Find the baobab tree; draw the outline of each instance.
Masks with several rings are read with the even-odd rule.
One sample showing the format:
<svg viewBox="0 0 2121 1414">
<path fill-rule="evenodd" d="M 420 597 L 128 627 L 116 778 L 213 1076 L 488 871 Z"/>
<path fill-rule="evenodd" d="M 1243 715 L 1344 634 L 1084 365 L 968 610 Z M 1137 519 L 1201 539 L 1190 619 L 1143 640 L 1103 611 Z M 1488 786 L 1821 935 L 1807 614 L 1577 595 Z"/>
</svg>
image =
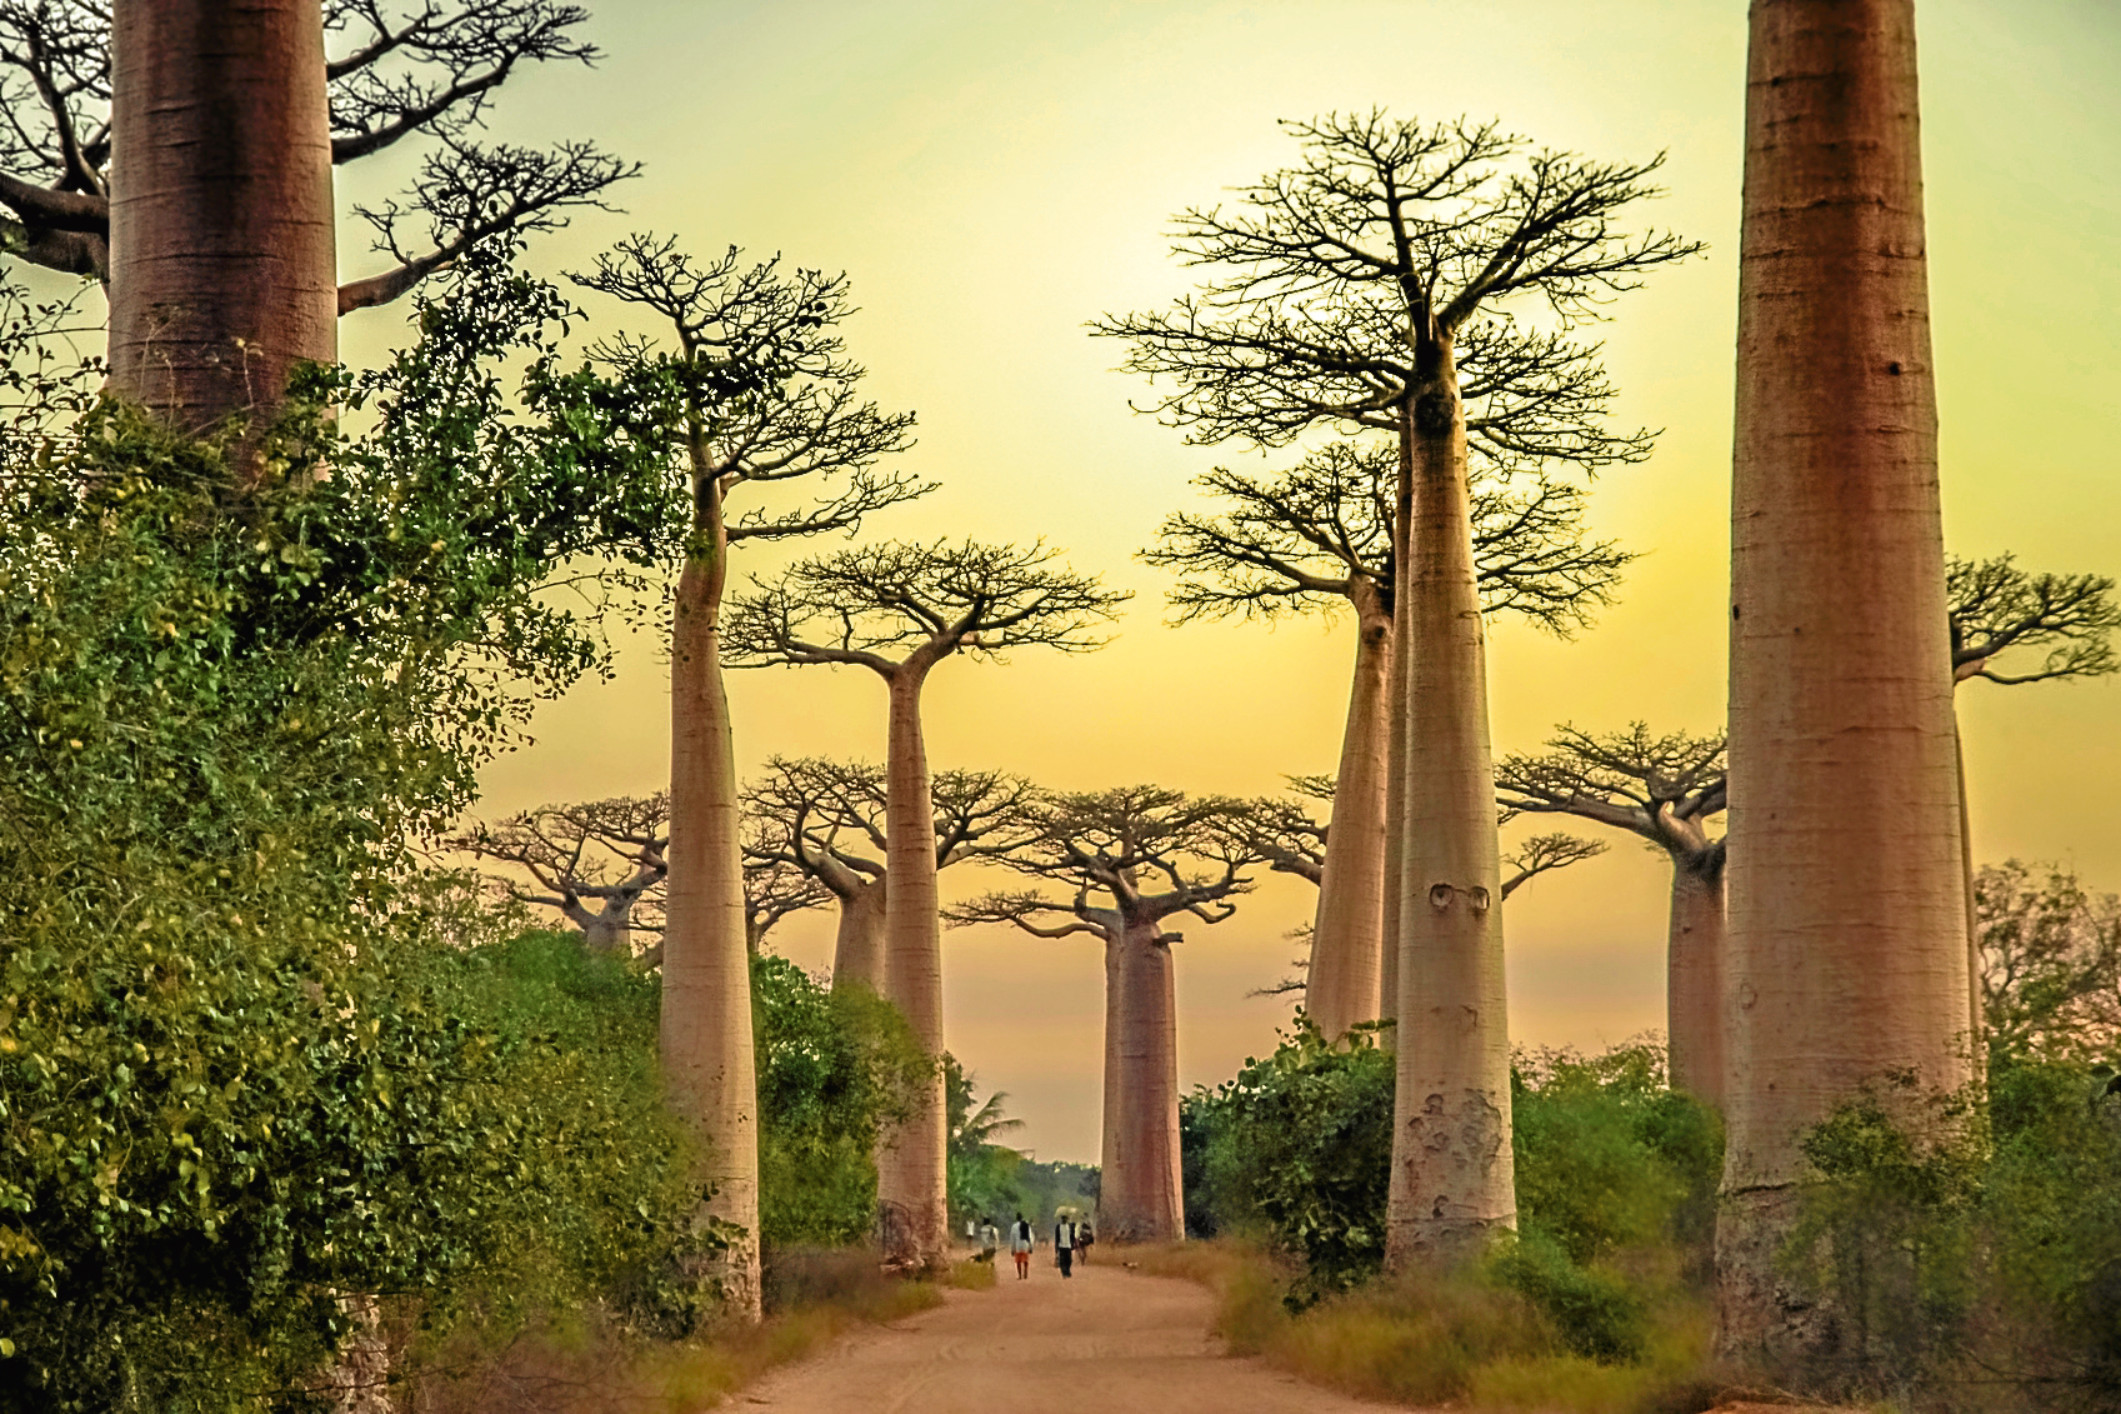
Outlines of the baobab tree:
<svg viewBox="0 0 2121 1414">
<path fill-rule="evenodd" d="M 1332 812 L 1336 849 L 1327 857 L 1312 937 L 1306 1012 L 1329 1039 L 1383 1015 L 1385 993 L 1397 984 L 1383 940 L 1386 867 L 1387 764 L 1393 573 L 1392 544 L 1399 459 L 1388 445 L 1333 442 L 1311 453 L 1291 470 L 1266 478 L 1218 468 L 1198 483 L 1227 508 L 1215 515 L 1180 513 L 1167 518 L 1145 560 L 1182 574 L 1169 596 L 1178 621 L 1237 615 L 1271 620 L 1281 614 L 1348 607 L 1356 620 L 1356 656 Z M 1474 485 L 1471 511 L 1476 580 L 1486 614 L 1517 613 L 1560 635 L 1585 624 L 1594 608 L 1606 603 L 1628 556 L 1611 542 L 1586 537 L 1581 488 L 1541 474 L 1521 479 L 1491 475 Z"/>
<path fill-rule="evenodd" d="M 1667 1028 L 1671 1085 L 1719 1107 L 1724 1096 L 1724 873 L 1725 841 L 1709 832 L 1710 821 L 1727 807 L 1723 736 L 1655 735 L 1640 721 L 1623 731 L 1598 736 L 1564 725 L 1540 755 L 1516 754 L 1498 760 L 1496 774 L 1499 802 L 1510 812 L 1565 814 L 1636 834 L 1666 854 L 1672 867 L 1667 943 Z"/>
<path fill-rule="evenodd" d="M 746 266 L 734 247 L 712 262 L 696 264 L 670 241 L 637 234 L 603 255 L 578 284 L 650 312 L 667 326 L 669 344 L 632 336 L 607 340 L 597 353 L 623 379 L 674 388 L 678 407 L 668 453 L 690 506 L 671 608 L 670 876 L 661 1001 L 663 1075 L 680 1113 L 699 1128 L 714 1172 L 710 1212 L 754 1236 L 732 1250 L 724 1282 L 739 1312 L 758 1313 L 756 1124 L 739 805 L 731 723 L 722 672 L 723 604 L 731 549 L 747 540 L 776 540 L 857 528 L 867 514 L 922 494 L 928 487 L 878 463 L 910 445 L 911 414 L 884 412 L 858 395 L 863 369 L 848 358 L 837 327 L 850 311 L 846 277 L 807 270 L 783 273 L 776 259 Z M 824 487 L 813 501 L 754 506 L 732 519 L 728 501 L 791 483 Z"/>
<path fill-rule="evenodd" d="M 1233 915 L 1233 898 L 1252 887 L 1246 870 L 1263 861 L 1256 851 L 1257 833 L 1244 802 L 1218 797 L 1189 798 L 1176 790 L 1141 785 L 1097 793 L 1056 795 L 1045 804 L 1036 837 L 1000 860 L 1008 867 L 1072 890 L 1065 898 L 1035 891 L 994 893 L 948 910 L 953 926 L 998 921 L 1045 939 L 1084 934 L 1105 944 L 1106 998 L 1099 1231 L 1120 1241 L 1178 1241 L 1185 1233 L 1180 1152 L 1173 945 L 1183 938 L 1166 925 L 1183 914 L 1213 925 Z"/>
<path fill-rule="evenodd" d="M 1313 817 L 1303 800 L 1323 801 L 1338 811 L 1340 796 L 1333 776 L 1291 776 L 1291 795 L 1250 800 L 1248 825 L 1255 848 L 1272 871 L 1292 874 L 1322 887 L 1329 874 L 1335 854 L 1327 845 L 1332 826 Z M 1606 844 L 1559 832 L 1528 837 L 1514 852 L 1503 856 L 1500 897 L 1505 900 L 1536 877 L 1605 853 Z M 1311 979 L 1319 953 L 1314 940 L 1315 924 L 1301 927 L 1288 935 L 1307 944 L 1307 955 L 1293 961 L 1304 977 L 1289 977 L 1259 991 L 1258 995 L 1304 994 L 1306 1015 L 1310 1016 Z"/>
<path fill-rule="evenodd" d="M 731 666 L 796 665 L 857 666 L 878 674 L 887 687 L 885 997 L 899 1008 L 938 1069 L 888 1139 L 879 1163 L 879 1204 L 888 1258 L 903 1267 L 935 1267 L 947 1257 L 946 1102 L 939 1058 L 944 1051 L 936 841 L 930 773 L 921 721 L 921 694 L 936 665 L 955 654 L 993 660 L 1025 646 L 1079 653 L 1103 644 L 1091 627 L 1112 617 L 1126 596 L 1054 564 L 1055 553 L 1043 547 L 966 542 L 887 543 L 799 561 L 735 601 L 725 641 Z"/>
<path fill-rule="evenodd" d="M 1216 271 L 1214 281 L 1167 312 L 1106 320 L 1097 331 L 1129 340 L 1128 368 L 1175 385 L 1155 407 L 1196 441 L 1284 442 L 1320 424 L 1378 428 L 1396 439 L 1393 762 L 1404 763 L 1400 808 L 1388 812 L 1388 856 L 1397 860 L 1386 903 L 1397 899 L 1398 1107 L 1387 1240 L 1388 1266 L 1451 1265 L 1515 1221 L 1496 825 L 1486 698 L 1485 649 L 1473 543 L 1469 446 L 1484 445 L 1506 466 L 1558 462 L 1589 470 L 1647 455 L 1648 434 L 1611 434 L 1602 418 L 1611 396 L 1593 347 L 1571 342 L 1567 332 L 1650 272 L 1699 249 L 1670 233 L 1623 234 L 1618 213 L 1655 192 L 1650 180 L 1662 160 L 1612 164 L 1539 149 L 1491 124 L 1407 122 L 1376 112 L 1285 125 L 1303 147 L 1303 162 L 1240 189 L 1237 209 L 1189 209 L 1176 222 L 1180 258 Z M 1537 332 L 1511 315 L 1532 308 L 1554 327 Z"/>
<path fill-rule="evenodd" d="M 1971 1079 L 1968 931 L 1928 311 L 1913 0 L 1757 0 L 1751 10 L 1739 302 L 1732 564 L 1728 912 L 1733 998 L 1723 1205 L 1717 1238 L 1722 1348 L 1796 1370 L 1831 1353 L 1839 1324 L 1830 1306 L 1791 1294 L 1775 1260 L 1798 1214 L 1805 1132 L 1869 1088 L 1918 1136 L 1942 1122 L 1933 1098 Z"/>
<path fill-rule="evenodd" d="M 667 879 L 668 794 L 546 806 L 492 823 L 479 823 L 447 840 L 447 846 L 511 868 L 487 876 L 498 894 L 514 902 L 552 909 L 581 931 L 585 949 L 597 956 L 637 957 L 650 966 L 661 966 Z M 747 950 L 756 955 L 775 924 L 794 913 L 825 905 L 832 897 L 812 876 L 773 857 L 763 848 L 765 833 L 754 825 L 746 845 L 744 889 Z M 635 949 L 634 933 L 653 933 L 658 941 L 644 950 Z"/>
<path fill-rule="evenodd" d="M 491 234 L 556 226 L 568 207 L 602 204 L 603 192 L 637 170 L 580 141 L 540 149 L 479 141 L 476 134 L 500 86 L 532 63 L 593 63 L 598 52 L 578 36 L 587 10 L 552 0 L 467 0 L 399 5 L 382 0 L 276 0 L 234 8 L 204 0 L 7 0 L 0 20 L 0 250 L 30 264 L 104 280 L 111 296 L 111 386 L 192 430 L 276 403 L 295 362 L 335 359 L 337 315 L 393 300 Z M 405 197 L 358 211 L 375 229 L 389 268 L 340 287 L 335 279 L 333 168 L 422 138 L 431 144 Z"/>
<path fill-rule="evenodd" d="M 1964 737 L 1956 715 L 1956 689 L 1975 679 L 2008 686 L 2111 675 L 2120 666 L 2110 639 L 2121 623 L 2121 612 L 2112 599 L 2115 581 L 2107 576 L 2035 574 L 2019 567 L 2011 554 L 1984 560 L 1947 559 L 1947 582 L 1955 707 L 1954 722 L 1959 778 L 1962 866 L 1966 880 L 1970 976 L 1977 982 L 1984 975 L 1965 772 Z M 1970 988 L 1972 1035 L 1978 1040 L 1986 1030 L 1987 1016 L 1978 985 Z"/>
<path fill-rule="evenodd" d="M 644 797 L 617 797 L 585 803 L 548 805 L 461 831 L 446 842 L 451 848 L 513 868 L 490 876 L 503 895 L 521 903 L 551 908 L 582 931 L 585 948 L 594 955 L 633 956 L 633 931 L 639 926 L 661 932 L 662 887 L 667 877 L 667 793 Z"/>
<path fill-rule="evenodd" d="M 759 857 L 747 841 L 744 871 L 745 920 L 747 949 L 754 957 L 761 952 L 772 929 L 789 916 L 828 904 L 834 900 L 832 893 L 810 874 L 784 861 Z M 660 947 L 655 960 L 660 963 Z"/>
<path fill-rule="evenodd" d="M 832 976 L 834 990 L 857 985 L 884 994 L 884 927 L 888 880 L 887 791 L 885 770 L 871 763 L 813 758 L 773 757 L 764 775 L 746 786 L 742 802 L 755 830 L 745 849 L 749 866 L 778 865 L 797 870 L 836 899 L 839 913 Z M 1021 842 L 1033 791 L 1024 778 L 992 771 L 943 770 L 931 773 L 936 868 L 1009 850 Z"/>
</svg>

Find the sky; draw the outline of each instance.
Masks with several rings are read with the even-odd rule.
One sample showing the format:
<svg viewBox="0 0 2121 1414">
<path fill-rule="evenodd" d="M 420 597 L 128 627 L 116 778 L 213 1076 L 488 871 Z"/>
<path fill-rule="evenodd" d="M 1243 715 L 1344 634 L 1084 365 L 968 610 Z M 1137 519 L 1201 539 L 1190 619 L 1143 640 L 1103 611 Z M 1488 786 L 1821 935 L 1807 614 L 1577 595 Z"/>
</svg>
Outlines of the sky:
<svg viewBox="0 0 2121 1414">
<path fill-rule="evenodd" d="M 1496 750 L 1535 750 L 1558 724 L 1715 731 L 1724 713 L 1730 428 L 1745 31 L 1743 0 L 1496 0 L 1489 4 L 1335 0 L 603 0 L 589 31 L 606 56 L 594 70 L 525 71 L 501 94 L 493 129 L 509 140 L 591 139 L 644 165 L 611 213 L 589 213 L 531 247 L 534 269 L 576 270 L 629 230 L 674 234 L 701 256 L 729 246 L 849 274 L 860 310 L 844 333 L 881 405 L 917 411 L 919 444 L 904 464 L 943 489 L 870 522 L 867 538 L 1044 540 L 1136 596 L 1109 647 L 1090 655 L 944 664 L 928 689 L 927 736 L 935 765 L 1001 768 L 1068 790 L 1141 782 L 1249 796 L 1335 765 L 1353 643 L 1347 620 L 1167 626 L 1167 578 L 1133 559 L 1168 512 L 1203 505 L 1190 481 L 1211 468 L 1286 465 L 1238 447 L 1198 448 L 1129 406 L 1149 393 L 1085 321 L 1169 302 L 1191 283 L 1169 254 L 1168 218 L 1294 159 L 1276 120 L 1379 106 L 1406 118 L 1494 117 L 1540 144 L 1616 160 L 1667 152 L 1666 195 L 1638 218 L 1708 242 L 1707 253 L 1614 305 L 1603 336 L 1621 425 L 1663 428 L 1653 459 L 1600 478 L 1592 527 L 1640 553 L 1615 606 L 1571 642 L 1500 623 L 1489 645 Z M 2121 10 L 2108 0 L 1921 0 L 1923 119 L 1948 547 L 1970 557 L 2013 551 L 2035 570 L 2121 573 L 2121 84 Z M 945 934 L 948 1047 L 1027 1124 L 1021 1142 L 1041 1158 L 1096 1159 L 1102 1010 L 1099 948 L 979 927 Z M 2060 860 L 2099 889 L 2121 889 L 2121 681 L 1961 690 L 1976 859 Z M 1520 1045 L 1598 1047 L 1662 1026 L 1665 865 L 1628 837 L 1604 856 L 1520 890 L 1506 910 L 1512 1037 Z M 481 813 L 661 788 L 667 769 L 667 664 L 655 640 L 622 640 L 616 677 L 539 709 L 530 746 L 487 770 Z M 1181 1084 L 1213 1084 L 1272 1047 L 1288 1001 L 1247 995 L 1285 974 L 1315 897 L 1308 884 L 1265 876 L 1228 923 L 1190 926 L 1178 954 Z M 739 759 L 748 772 L 773 753 L 882 756 L 884 692 L 862 669 L 791 668 L 732 676 Z M 831 918 L 819 912 L 784 923 L 770 945 L 809 967 L 829 961 Z M 343 352 L 358 363 L 405 337 L 401 310 L 348 319 Z M 348 169 L 342 201 L 384 197 L 410 155 Z M 349 277 L 375 268 L 350 220 L 340 258 Z M 963 868 L 944 875 L 946 898 L 1006 882 Z M 588 296 L 593 329 L 627 328 L 627 315 Z M 745 549 L 739 572 L 770 571 L 785 554 Z"/>
</svg>

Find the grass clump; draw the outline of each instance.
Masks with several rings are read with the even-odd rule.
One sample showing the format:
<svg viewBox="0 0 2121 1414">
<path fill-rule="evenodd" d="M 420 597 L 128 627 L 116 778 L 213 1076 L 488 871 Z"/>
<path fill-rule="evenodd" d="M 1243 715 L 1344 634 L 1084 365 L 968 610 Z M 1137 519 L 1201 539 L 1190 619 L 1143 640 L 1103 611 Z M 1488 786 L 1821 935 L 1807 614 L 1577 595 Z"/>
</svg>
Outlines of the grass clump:
<svg viewBox="0 0 2121 1414">
<path fill-rule="evenodd" d="M 1190 1222 L 1223 1237 L 1181 1254 L 1144 1255 L 1143 1269 L 1206 1280 L 1221 1292 L 1219 1327 L 1235 1351 L 1260 1354 L 1296 1374 L 1368 1399 L 1605 1414 L 1688 1402 L 1679 1395 L 1708 1348 L 1707 1276 L 1722 1139 L 1714 1113 L 1665 1085 L 1662 1047 L 1640 1041 L 1589 1057 L 1568 1050 L 1523 1053 L 1513 1068 L 1513 1125 L 1521 1226 L 1475 1267 L 1447 1279 L 1397 1280 L 1382 1276 L 1395 1067 L 1368 1032 L 1332 1047 L 1302 1021 L 1271 1057 L 1250 1060 L 1231 1083 L 1192 1095 L 1183 1114 Z"/>
<path fill-rule="evenodd" d="M 888 1324 L 941 1304 L 944 1296 L 935 1282 L 910 1282 L 883 1274 L 875 1252 L 861 1248 L 793 1248 L 769 1251 L 765 1275 L 768 1317 L 757 1327 L 723 1327 L 682 1343 L 644 1342 L 622 1324 L 593 1313 L 555 1318 L 497 1348 L 458 1347 L 419 1383 L 414 1405 L 426 1414 L 602 1414 L 615 1408 L 645 1414 L 688 1414 L 713 1407 L 777 1367 L 803 1359 L 842 1334 L 864 1325 Z"/>
</svg>

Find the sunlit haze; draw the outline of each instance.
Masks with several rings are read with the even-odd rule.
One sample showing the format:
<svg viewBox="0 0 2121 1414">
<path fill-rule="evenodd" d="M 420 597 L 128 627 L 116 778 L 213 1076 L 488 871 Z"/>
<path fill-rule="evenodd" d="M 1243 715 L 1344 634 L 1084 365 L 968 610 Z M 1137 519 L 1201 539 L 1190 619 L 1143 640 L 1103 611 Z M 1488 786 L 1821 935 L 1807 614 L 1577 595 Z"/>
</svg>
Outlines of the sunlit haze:
<svg viewBox="0 0 2121 1414">
<path fill-rule="evenodd" d="M 1615 606 L 1571 642 L 1505 623 L 1490 641 L 1496 750 L 1536 748 L 1558 723 L 1714 731 L 1724 712 L 1732 368 L 1745 25 L 1738 0 L 1503 0 L 1499 3 L 1177 0 L 604 0 L 592 30 L 601 66 L 523 73 L 495 114 L 501 138 L 589 137 L 645 165 L 617 202 L 530 246 L 536 270 L 577 269 L 629 229 L 672 233 L 702 255 L 732 245 L 850 274 L 860 311 L 845 333 L 881 404 L 919 412 L 918 444 L 906 465 L 943 489 L 872 520 L 865 537 L 1044 539 L 1137 596 L 1102 652 L 942 665 L 928 693 L 928 748 L 937 767 L 996 767 L 1071 790 L 1141 782 L 1249 796 L 1335 765 L 1353 646 L 1348 619 L 1166 626 L 1163 574 L 1134 560 L 1167 512 L 1201 504 L 1190 480 L 1215 465 L 1285 466 L 1292 454 L 1196 447 L 1128 405 L 1149 395 L 1086 320 L 1167 303 L 1193 281 L 1168 255 L 1169 216 L 1293 160 L 1276 120 L 1379 105 L 1402 117 L 1493 116 L 1539 143 L 1621 160 L 1667 151 L 1666 196 L 1636 217 L 1708 241 L 1709 251 L 1614 304 L 1604 335 L 1621 425 L 1664 428 L 1651 461 L 1601 478 L 1590 505 L 1594 530 L 1640 552 Z M 1926 169 L 1948 546 L 1966 556 L 2014 552 L 2033 570 L 2121 572 L 2121 395 L 2121 12 L 2108 0 L 1924 0 L 1921 35 Z M 945 935 L 948 1045 L 986 1088 L 1007 1091 L 1039 1158 L 1096 1158 L 1104 974 L 1097 945 L 980 927 Z M 2121 889 L 2121 682 L 1961 688 L 1976 859 L 2059 859 L 2098 889 Z M 1618 835 L 1609 854 L 1529 886 L 1506 909 L 1513 1038 L 1520 1044 L 1596 1046 L 1662 1025 L 1666 863 Z M 662 787 L 668 759 L 666 661 L 653 636 L 623 640 L 616 678 L 540 708 L 532 746 L 488 770 L 482 814 Z M 1286 974 L 1316 891 L 1266 873 L 1228 923 L 1190 923 L 1178 953 L 1181 1083 L 1213 1083 L 1273 1044 L 1289 1002 L 1247 995 Z M 774 753 L 882 756 L 884 692 L 862 671 L 803 668 L 732 674 L 738 753 L 748 771 Z M 829 961 L 832 918 L 822 910 L 783 923 L 769 945 L 810 967 Z M 401 307 L 346 320 L 346 356 L 359 363 L 406 334 Z M 349 176 L 352 199 L 381 199 L 404 172 L 386 157 Z M 365 227 L 343 227 L 342 268 L 366 273 Z M 996 885 L 968 867 L 942 876 L 946 899 Z M 743 548 L 738 573 L 766 570 L 794 550 Z M 584 296 L 594 328 L 620 328 L 628 314 Z"/>
</svg>

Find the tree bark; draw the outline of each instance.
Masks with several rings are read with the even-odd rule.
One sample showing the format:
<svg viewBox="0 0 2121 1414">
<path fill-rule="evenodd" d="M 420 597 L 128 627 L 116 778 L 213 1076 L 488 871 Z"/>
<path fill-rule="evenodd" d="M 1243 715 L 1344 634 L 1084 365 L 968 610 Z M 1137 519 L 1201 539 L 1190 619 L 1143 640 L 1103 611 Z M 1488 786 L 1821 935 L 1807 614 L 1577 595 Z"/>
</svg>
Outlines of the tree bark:
<svg viewBox="0 0 2121 1414">
<path fill-rule="evenodd" d="M 835 941 L 832 984 L 835 990 L 859 984 L 881 996 L 884 992 L 884 933 L 889 879 L 858 877 L 849 892 L 839 893 L 839 913 Z"/>
<path fill-rule="evenodd" d="M 740 818 L 730 715 L 719 659 L 719 620 L 726 577 L 727 544 L 718 482 L 695 463 L 695 529 L 676 590 L 672 647 L 670 827 L 661 1009 L 662 1066 L 671 1102 L 703 1142 L 708 1214 L 741 1233 L 704 1276 L 721 1282 L 731 1316 L 755 1323 L 760 1317 L 758 1142 L 749 960 L 742 875 Z"/>
<path fill-rule="evenodd" d="M 1374 583 L 1359 575 L 1351 582 L 1358 632 L 1356 659 L 1312 942 L 1305 997 L 1306 1012 L 1328 1040 L 1338 1040 L 1354 1025 L 1378 1019 L 1382 1008 L 1381 986 L 1384 956 L 1383 903 L 1386 886 L 1387 753 L 1392 672 L 1392 623 Z"/>
<path fill-rule="evenodd" d="M 935 1061 L 934 1072 L 915 1099 L 911 1115 L 885 1138 L 879 1157 L 879 1204 L 886 1259 L 911 1269 L 940 1269 L 948 1260 L 947 1181 L 947 1102 L 941 1058 L 944 1047 L 939 905 L 931 786 L 920 717 L 920 698 L 928 663 L 916 658 L 890 675 L 886 808 L 885 996 L 902 1011 L 924 1051 Z"/>
<path fill-rule="evenodd" d="M 1969 975 L 1926 281 L 1913 0 L 1755 0 L 1751 13 L 1733 497 L 1729 920 L 1734 1029 L 1718 1259 L 1722 1349 L 1797 1371 L 1833 1349 L 1836 1313 L 1784 1290 L 1773 1260 L 1797 1208 L 1802 1134 L 1870 1085 L 1917 1132 L 1935 1123 L 1929 1097 L 1966 1084 Z"/>
<path fill-rule="evenodd" d="M 254 0 L 239 6 L 212 0 L 117 0 L 112 14 L 113 162 L 110 213 L 110 386 L 185 431 L 198 431 L 234 416 L 266 417 L 276 408 L 297 362 L 335 360 L 337 307 L 331 158 L 320 0 Z M 256 470 L 245 465 L 237 476 L 255 480 Z"/>
<path fill-rule="evenodd" d="M 624 958 L 632 956 L 630 910 L 622 910 L 615 913 L 601 913 L 590 917 L 583 923 L 584 947 L 591 956 Z"/>
<path fill-rule="evenodd" d="M 1170 948 L 1156 920 L 1129 920 L 1117 946 L 1117 968 L 1108 966 L 1108 979 L 1116 972 L 1120 1000 L 1116 1006 L 1108 999 L 1108 1027 L 1117 1021 L 1116 1080 L 1107 1080 L 1108 1111 L 1100 1206 L 1101 1229 L 1119 1241 L 1136 1242 L 1182 1240 L 1185 1231 L 1180 1158 L 1174 966 Z"/>
<path fill-rule="evenodd" d="M 1102 1075 L 1100 1177 L 1097 1230 L 1108 1240 L 1119 1241 L 1123 1214 L 1130 1222 L 1136 1203 L 1129 1187 L 1131 1148 L 1125 1133 L 1126 1117 L 1135 1110 L 1125 1058 L 1127 1038 L 1134 1029 L 1130 1007 L 1133 998 L 1128 986 L 1125 928 L 1116 921 L 1102 929 L 1105 945 L 1104 1065 Z"/>
<path fill-rule="evenodd" d="M 1404 433 L 1412 485 L 1406 556 L 1395 569 L 1398 621 L 1394 650 L 1405 664 L 1406 771 L 1403 870 L 1400 882 L 1399 1019 L 1395 1139 L 1388 1213 L 1387 1265 L 1396 1269 L 1449 1267 L 1478 1255 L 1494 1232 L 1515 1226 L 1509 1057 L 1500 919 L 1500 868 L 1484 662 L 1484 632 L 1473 561 L 1463 410 L 1448 336 L 1433 329 L 1418 332 L 1415 351 L 1420 377 Z"/>
<path fill-rule="evenodd" d="M 1407 711 L 1409 653 L 1404 648 L 1408 631 L 1404 599 L 1397 589 L 1398 578 L 1408 561 L 1408 529 L 1412 516 L 1414 480 L 1411 419 L 1403 414 L 1400 441 L 1401 462 L 1392 535 L 1395 588 L 1391 610 L 1393 650 L 1388 659 L 1388 687 L 1385 828 L 1385 866 L 1381 892 L 1380 1019 L 1394 1023 L 1383 1031 L 1379 1040 L 1390 1049 L 1399 1045 L 1402 886 L 1406 867 L 1406 787 L 1410 744 Z"/>
<path fill-rule="evenodd" d="M 1668 1068 L 1671 1087 L 1721 1109 L 1725 1092 L 1725 1002 L 1726 946 L 1722 850 L 1701 858 L 1674 855 L 1668 931 Z"/>
<path fill-rule="evenodd" d="M 1969 1018 L 1967 1046 L 1976 1078 L 1985 1080 L 1987 1067 L 1986 1022 L 1983 991 L 1979 925 L 1974 890 L 1975 866 L 1971 844 L 1970 811 L 1963 745 L 1963 732 L 1957 719 L 1955 699 L 1953 711 L 1953 748 L 1956 775 L 1966 938 Z"/>
</svg>

